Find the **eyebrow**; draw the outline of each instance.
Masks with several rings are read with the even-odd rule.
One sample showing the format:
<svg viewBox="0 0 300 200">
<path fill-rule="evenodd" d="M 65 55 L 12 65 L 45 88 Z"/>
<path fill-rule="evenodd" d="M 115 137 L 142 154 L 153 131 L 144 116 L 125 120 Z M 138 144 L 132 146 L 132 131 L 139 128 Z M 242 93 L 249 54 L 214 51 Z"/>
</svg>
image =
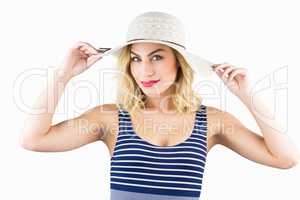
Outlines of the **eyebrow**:
<svg viewBox="0 0 300 200">
<path fill-rule="evenodd" d="M 159 51 L 165 51 L 165 50 L 160 48 L 160 49 L 155 50 L 151 52 L 147 55 L 148 57 L 155 53 Z M 141 56 L 139 55 L 138 54 L 133 52 L 132 50 L 131 53 L 139 57 Z"/>
</svg>

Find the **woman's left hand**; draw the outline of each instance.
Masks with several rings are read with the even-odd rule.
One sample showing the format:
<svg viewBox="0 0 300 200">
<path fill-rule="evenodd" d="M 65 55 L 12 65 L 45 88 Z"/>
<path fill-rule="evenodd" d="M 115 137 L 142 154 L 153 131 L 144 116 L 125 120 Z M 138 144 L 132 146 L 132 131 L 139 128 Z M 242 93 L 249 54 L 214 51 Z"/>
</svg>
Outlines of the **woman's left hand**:
<svg viewBox="0 0 300 200">
<path fill-rule="evenodd" d="M 218 76 L 222 79 L 224 83 L 232 93 L 239 97 L 243 96 L 241 95 L 249 94 L 249 80 L 247 72 L 247 69 L 243 68 L 236 68 L 236 67 L 232 65 L 227 63 L 222 63 L 224 64 L 214 64 L 213 66 L 214 70 Z"/>
</svg>

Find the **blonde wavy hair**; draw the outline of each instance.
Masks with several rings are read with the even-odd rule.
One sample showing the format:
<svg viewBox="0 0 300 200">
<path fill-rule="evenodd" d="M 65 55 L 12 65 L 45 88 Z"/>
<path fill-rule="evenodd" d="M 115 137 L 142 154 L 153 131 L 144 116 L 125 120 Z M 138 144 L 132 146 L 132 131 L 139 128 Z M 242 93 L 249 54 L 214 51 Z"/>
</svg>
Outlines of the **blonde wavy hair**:
<svg viewBox="0 0 300 200">
<path fill-rule="evenodd" d="M 116 105 L 120 108 L 125 110 L 131 113 L 137 108 L 141 109 L 145 109 L 146 107 L 147 96 L 143 92 L 139 86 L 138 86 L 133 77 L 130 70 L 130 63 L 131 59 L 130 54 L 132 44 L 124 47 L 121 51 L 117 61 L 117 66 L 121 73 L 121 77 L 118 78 L 117 93 L 117 99 Z M 171 99 L 176 108 L 177 112 L 182 113 L 186 113 L 193 112 L 199 109 L 202 99 L 192 88 L 192 83 L 194 79 L 194 71 L 189 65 L 181 54 L 176 50 L 170 47 L 173 51 L 175 55 L 176 60 L 180 67 L 178 69 L 176 78 L 174 83 L 175 85 L 175 93 L 171 95 Z"/>
</svg>

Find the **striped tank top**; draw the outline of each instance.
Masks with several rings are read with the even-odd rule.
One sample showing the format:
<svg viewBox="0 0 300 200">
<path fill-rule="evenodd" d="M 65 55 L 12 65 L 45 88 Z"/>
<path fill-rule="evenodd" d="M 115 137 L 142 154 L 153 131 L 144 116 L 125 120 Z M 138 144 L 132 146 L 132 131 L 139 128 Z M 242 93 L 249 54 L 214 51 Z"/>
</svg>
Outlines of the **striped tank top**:
<svg viewBox="0 0 300 200">
<path fill-rule="evenodd" d="M 207 126 L 206 107 L 201 104 L 199 108 L 196 112 L 194 124 L 192 132 L 186 140 L 176 145 L 170 146 L 160 146 L 152 144 L 139 137 L 133 129 L 132 123 L 129 112 L 120 108 L 118 112 L 119 118 L 119 130 L 111 160 L 110 171 L 110 186 L 111 190 L 110 197 L 111 200 L 186 200 L 198 200 L 200 196 L 202 187 L 202 182 L 206 160 L 207 152 Z"/>
</svg>

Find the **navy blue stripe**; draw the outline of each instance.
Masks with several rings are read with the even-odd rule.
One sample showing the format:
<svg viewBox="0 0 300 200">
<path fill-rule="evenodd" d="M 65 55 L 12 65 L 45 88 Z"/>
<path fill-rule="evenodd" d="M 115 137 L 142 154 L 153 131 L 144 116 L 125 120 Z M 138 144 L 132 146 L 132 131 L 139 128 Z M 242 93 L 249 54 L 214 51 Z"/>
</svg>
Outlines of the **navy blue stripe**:
<svg viewBox="0 0 300 200">
<path fill-rule="evenodd" d="M 117 162 L 113 161 L 111 164 L 112 167 L 116 166 L 116 167 L 120 166 L 124 166 L 128 167 L 132 166 L 137 167 L 146 167 L 153 168 L 170 169 L 176 169 L 191 170 L 201 172 L 203 173 L 204 171 L 205 170 L 201 168 L 203 167 L 197 166 L 199 167 L 188 165 L 183 165 L 179 163 L 177 165 L 167 166 L 162 164 L 156 163 L 150 163 L 136 162 Z M 164 172 L 167 173 L 169 172 Z"/>
<path fill-rule="evenodd" d="M 202 156 L 197 155 L 189 153 L 180 153 L 172 154 L 168 153 L 164 154 L 155 152 L 141 151 L 137 152 L 137 150 L 123 150 L 116 153 L 115 152 L 115 156 L 125 154 L 131 154 L 142 153 L 143 155 L 155 157 L 166 158 L 172 158 L 183 157 L 187 157 L 191 158 L 200 159 L 204 161 L 205 161 L 205 158 Z"/>
<path fill-rule="evenodd" d="M 114 160 L 117 161 L 123 160 L 126 161 L 131 160 L 140 161 L 144 161 L 158 163 L 160 162 L 165 163 L 175 163 L 173 164 L 180 163 L 184 163 L 197 165 L 204 166 L 204 163 L 200 162 L 200 161 L 184 159 L 170 159 L 166 160 L 158 158 L 152 158 L 137 156 L 125 156 L 127 155 L 120 157 L 115 157 Z"/>
<path fill-rule="evenodd" d="M 151 145 L 151 144 L 145 141 L 141 140 L 135 140 L 134 138 L 130 138 L 132 139 L 126 140 L 120 141 L 120 140 L 115 144 L 118 145 L 124 145 L 125 147 L 125 144 L 129 143 L 129 142 L 137 144 L 141 144 L 150 146 L 154 146 L 155 148 L 155 145 Z M 190 146 L 191 147 L 195 147 L 199 149 L 203 149 L 201 150 L 206 151 L 207 149 L 206 144 L 205 146 L 205 142 L 203 145 L 199 145 L 202 143 L 199 141 L 196 142 L 199 144 L 193 144 L 195 143 L 191 144 L 187 143 L 176 145 L 176 147 L 186 147 Z M 140 146 L 140 148 L 144 148 L 144 146 Z M 173 147 L 175 147 L 174 145 Z"/>
<path fill-rule="evenodd" d="M 126 179 L 127 178 L 133 178 L 146 180 L 149 179 L 158 181 L 162 181 L 179 182 L 183 182 L 199 184 L 199 180 L 191 177 L 192 178 L 186 177 L 174 177 L 170 176 L 170 177 L 154 175 L 149 175 L 137 174 L 133 174 L 127 173 L 129 174 L 123 173 L 116 173 L 112 172 L 111 175 L 112 176 L 113 176 L 116 178 L 122 178 L 122 180 Z"/>
<path fill-rule="evenodd" d="M 114 171 L 134 172 L 143 173 L 149 173 L 161 175 L 160 174 L 164 175 L 167 172 L 160 170 L 153 169 L 137 168 L 130 168 L 130 166 L 128 167 L 112 167 L 111 170 Z M 196 178 L 203 178 L 203 173 L 198 173 L 187 171 L 175 171 L 169 170 L 168 173 L 168 175 L 173 175 L 186 176 L 190 176 Z M 110 174 L 115 176 L 119 174 L 117 173 L 113 173 L 113 172 Z M 199 172 L 198 169 L 197 170 L 193 170 Z M 165 177 L 163 178 L 167 178 L 169 177 Z M 184 178 L 180 178 L 178 179 L 182 179 Z M 176 180 L 178 181 L 177 177 Z M 150 175 L 149 177 L 151 177 Z"/>
<path fill-rule="evenodd" d="M 158 148 L 151 146 L 142 146 L 138 144 L 134 143 L 132 144 L 126 144 L 122 146 L 117 146 L 115 147 L 115 151 L 124 149 L 133 148 L 138 148 L 146 150 L 155 151 L 159 153 L 160 152 L 176 152 L 185 151 L 189 151 L 194 153 L 203 154 L 203 149 L 202 151 L 196 148 L 192 148 L 193 146 L 180 147 L 171 149 L 172 148 Z"/>
</svg>

